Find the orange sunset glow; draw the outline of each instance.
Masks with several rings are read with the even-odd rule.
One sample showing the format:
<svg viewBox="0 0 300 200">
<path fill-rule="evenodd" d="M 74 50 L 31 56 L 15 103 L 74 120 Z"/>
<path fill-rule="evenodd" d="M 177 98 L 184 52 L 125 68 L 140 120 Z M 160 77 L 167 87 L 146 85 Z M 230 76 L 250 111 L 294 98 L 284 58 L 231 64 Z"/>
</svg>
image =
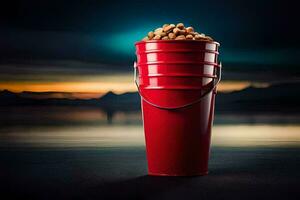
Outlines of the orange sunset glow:
<svg viewBox="0 0 300 200">
<path fill-rule="evenodd" d="M 17 82 L 13 83 L 0 83 L 0 90 L 6 89 L 15 92 L 29 91 L 34 92 L 48 92 L 52 91 L 59 92 L 75 92 L 98 93 L 104 93 L 108 91 L 113 91 L 117 93 L 121 93 L 129 91 L 135 91 L 135 85 L 132 83 L 128 83 L 106 82 L 49 82 L 37 83 L 23 82 L 25 83 L 20 82 Z"/>
<path fill-rule="evenodd" d="M 75 93 L 74 97 L 81 98 L 97 98 L 108 91 L 112 91 L 119 94 L 126 92 L 132 92 L 136 91 L 136 85 L 132 82 L 131 77 L 127 80 L 129 81 L 124 81 L 121 83 L 113 81 L 111 82 L 107 81 L 75 82 L 16 82 L 0 83 L 0 90 L 9 90 L 15 92 L 21 92 L 25 91 L 36 92 L 64 92 Z M 223 92 L 229 92 L 243 89 L 250 86 L 252 83 L 245 81 L 222 81 L 218 87 L 218 91 Z M 265 87 L 269 85 L 263 83 L 255 83 L 254 85 L 258 87 Z M 59 98 L 59 96 L 57 95 L 53 97 Z"/>
</svg>

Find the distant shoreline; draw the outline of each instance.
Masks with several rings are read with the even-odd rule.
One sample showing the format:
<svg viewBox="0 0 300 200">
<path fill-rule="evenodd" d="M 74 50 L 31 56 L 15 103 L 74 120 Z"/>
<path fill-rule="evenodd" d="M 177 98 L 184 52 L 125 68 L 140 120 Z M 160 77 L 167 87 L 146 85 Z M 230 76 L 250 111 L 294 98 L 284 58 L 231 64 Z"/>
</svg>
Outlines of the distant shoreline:
<svg viewBox="0 0 300 200">
<path fill-rule="evenodd" d="M 251 113 L 300 113 L 300 82 L 296 82 L 292 83 L 288 82 L 288 83 L 275 84 L 265 88 L 249 87 L 243 90 L 229 93 L 218 93 L 216 97 L 216 113 L 229 114 L 234 113 L 238 114 Z M 27 98 L 18 93 L 11 92 L 7 90 L 0 91 L 0 106 L 77 106 L 81 106 L 96 107 L 107 112 L 125 111 L 123 112 L 140 111 L 140 95 L 136 92 L 131 92 L 120 94 L 116 94 L 112 92 L 109 92 L 99 98 L 89 99 L 71 99 L 63 98 L 39 99 Z"/>
</svg>

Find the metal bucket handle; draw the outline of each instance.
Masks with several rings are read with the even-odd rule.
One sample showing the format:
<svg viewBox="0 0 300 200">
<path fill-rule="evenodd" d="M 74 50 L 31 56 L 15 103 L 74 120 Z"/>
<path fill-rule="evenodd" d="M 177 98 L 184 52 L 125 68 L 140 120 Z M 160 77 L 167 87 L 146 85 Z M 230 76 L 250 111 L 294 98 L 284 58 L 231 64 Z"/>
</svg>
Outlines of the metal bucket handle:
<svg viewBox="0 0 300 200">
<path fill-rule="evenodd" d="M 142 95 L 139 85 L 137 81 L 138 72 L 138 68 L 136 62 L 134 62 L 134 81 L 137 87 L 139 93 L 143 100 L 149 104 L 160 109 L 170 110 L 177 109 L 185 108 L 195 104 L 201 101 L 202 99 L 203 98 L 212 91 L 214 90 L 219 83 L 221 79 L 221 69 L 222 65 L 221 61 L 217 66 L 215 66 L 217 69 L 216 73 L 218 75 L 212 79 L 214 80 L 210 82 L 212 83 L 213 81 L 213 87 L 210 89 L 206 91 L 196 100 L 190 103 L 174 107 L 171 107 L 161 106 L 153 103 Z"/>
</svg>

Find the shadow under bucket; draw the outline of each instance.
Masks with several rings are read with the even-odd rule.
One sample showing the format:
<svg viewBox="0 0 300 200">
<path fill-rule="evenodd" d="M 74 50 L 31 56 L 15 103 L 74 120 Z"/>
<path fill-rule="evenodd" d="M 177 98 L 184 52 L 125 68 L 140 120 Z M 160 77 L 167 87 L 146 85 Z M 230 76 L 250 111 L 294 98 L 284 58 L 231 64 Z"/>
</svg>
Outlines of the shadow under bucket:
<svg viewBox="0 0 300 200">
<path fill-rule="evenodd" d="M 198 41 L 158 40 L 153 40 L 135 43 L 136 49 L 137 61 L 134 66 L 135 78 L 135 82 L 140 93 L 141 99 L 148 165 L 148 171 L 149 175 L 173 176 L 183 176 L 204 175 L 208 173 L 208 165 L 210 145 L 211 131 L 214 115 L 214 108 L 216 91 L 216 87 L 221 78 L 221 67 L 218 63 L 218 51 L 219 43 L 215 42 Z"/>
</svg>

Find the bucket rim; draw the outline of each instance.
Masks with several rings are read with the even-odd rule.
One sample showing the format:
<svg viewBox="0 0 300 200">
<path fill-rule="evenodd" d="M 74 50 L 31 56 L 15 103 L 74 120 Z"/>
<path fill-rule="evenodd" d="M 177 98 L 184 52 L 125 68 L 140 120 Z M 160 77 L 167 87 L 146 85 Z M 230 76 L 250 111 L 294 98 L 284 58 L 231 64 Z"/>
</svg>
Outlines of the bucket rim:
<svg viewBox="0 0 300 200">
<path fill-rule="evenodd" d="M 174 60 L 173 62 L 167 61 L 150 61 L 152 62 L 136 63 L 137 66 L 146 65 L 157 65 L 162 64 L 167 65 L 165 64 L 169 65 L 167 64 L 178 65 L 176 64 L 183 65 L 189 64 L 194 65 L 210 65 L 215 67 L 219 67 L 219 64 L 215 62 L 195 62 L 179 61 L 181 62 L 177 61 L 175 62 Z"/>
<path fill-rule="evenodd" d="M 147 41 L 141 41 L 135 42 L 135 46 L 140 45 L 138 44 L 149 43 L 181 43 L 190 42 L 203 43 L 216 44 L 219 48 L 220 44 L 220 43 L 215 41 L 211 41 L 195 40 L 149 40 Z"/>
<path fill-rule="evenodd" d="M 182 78 L 186 77 L 197 78 L 217 78 L 217 76 L 216 75 L 204 74 L 195 74 L 185 73 L 187 74 L 180 73 L 182 74 L 178 73 L 169 74 L 159 73 L 153 74 L 149 73 L 151 74 L 147 73 L 149 74 L 141 74 L 137 77 L 141 78 L 145 78 L 145 76 L 147 80 L 147 77 L 169 77 Z"/>
<path fill-rule="evenodd" d="M 218 55 L 219 55 L 219 51 L 209 50 L 199 50 L 183 49 L 176 49 L 174 50 L 170 49 L 166 50 L 158 49 L 154 49 L 152 50 L 146 50 L 142 51 L 136 50 L 135 52 L 136 54 L 140 54 L 157 53 L 161 53 L 159 52 L 166 53 L 173 53 L 171 52 L 178 53 L 178 52 L 187 53 L 197 52 L 212 53 Z"/>
</svg>

